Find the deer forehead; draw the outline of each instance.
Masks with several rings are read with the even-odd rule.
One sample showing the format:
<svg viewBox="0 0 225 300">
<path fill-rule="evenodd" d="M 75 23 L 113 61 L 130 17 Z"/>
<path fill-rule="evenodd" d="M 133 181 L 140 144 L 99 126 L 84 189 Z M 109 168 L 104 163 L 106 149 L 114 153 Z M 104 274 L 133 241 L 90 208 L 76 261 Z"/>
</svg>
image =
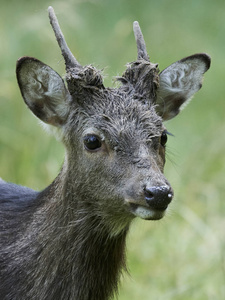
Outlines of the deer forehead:
<svg viewBox="0 0 225 300">
<path fill-rule="evenodd" d="M 100 136 L 102 140 L 106 139 L 111 141 L 115 145 L 126 142 L 140 143 L 148 140 L 156 136 L 160 136 L 164 128 L 161 117 L 158 116 L 155 111 L 154 105 L 145 104 L 139 99 L 133 97 L 135 95 L 121 94 L 121 91 L 115 90 L 109 90 L 111 91 L 106 91 L 100 96 L 91 96 L 74 114 L 74 109 L 71 109 L 70 121 L 69 123 L 73 122 L 76 127 L 78 122 L 79 131 L 84 135 L 89 134 L 95 134 Z"/>
</svg>

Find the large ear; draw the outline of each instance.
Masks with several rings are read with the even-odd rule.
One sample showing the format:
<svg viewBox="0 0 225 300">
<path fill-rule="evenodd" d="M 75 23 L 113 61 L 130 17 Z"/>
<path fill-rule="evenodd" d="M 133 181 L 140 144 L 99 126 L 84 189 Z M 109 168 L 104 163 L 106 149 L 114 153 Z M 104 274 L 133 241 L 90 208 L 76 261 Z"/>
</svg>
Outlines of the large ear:
<svg viewBox="0 0 225 300">
<path fill-rule="evenodd" d="M 32 112 L 40 119 L 46 123 L 53 125 L 58 126 L 62 125 L 66 120 L 68 114 L 69 108 L 69 104 L 70 94 L 66 88 L 62 78 L 51 68 L 40 61 L 34 58 L 28 57 L 21 57 L 17 62 L 17 66 L 16 70 L 18 83 L 24 100 L 27 105 Z"/>
<path fill-rule="evenodd" d="M 210 57 L 206 54 L 202 53 L 200 54 L 196 54 L 185 58 L 172 64 L 160 73 L 159 78 L 160 85 L 157 93 L 156 108 L 159 115 L 162 116 L 163 120 L 168 120 L 176 116 L 180 111 L 183 105 L 187 103 L 196 92 L 201 88 L 202 84 L 203 74 L 209 69 L 210 65 Z"/>
</svg>

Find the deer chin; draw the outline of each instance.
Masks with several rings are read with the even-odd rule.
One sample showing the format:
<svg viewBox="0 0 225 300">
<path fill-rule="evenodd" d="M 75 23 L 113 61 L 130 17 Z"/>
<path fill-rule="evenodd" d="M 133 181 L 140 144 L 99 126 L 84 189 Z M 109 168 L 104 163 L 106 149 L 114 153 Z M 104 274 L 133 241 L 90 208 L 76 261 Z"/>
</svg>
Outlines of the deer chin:
<svg viewBox="0 0 225 300">
<path fill-rule="evenodd" d="M 164 217 L 167 207 L 164 208 L 166 209 L 157 209 L 145 206 L 139 204 L 129 203 L 130 209 L 130 210 L 135 216 L 145 220 L 158 220 Z"/>
</svg>

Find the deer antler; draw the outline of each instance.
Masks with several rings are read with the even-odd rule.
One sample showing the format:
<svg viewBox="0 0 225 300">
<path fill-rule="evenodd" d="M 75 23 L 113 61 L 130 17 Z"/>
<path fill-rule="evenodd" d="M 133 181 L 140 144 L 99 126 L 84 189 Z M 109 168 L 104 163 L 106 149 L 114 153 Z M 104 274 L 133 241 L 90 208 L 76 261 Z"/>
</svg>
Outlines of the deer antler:
<svg viewBox="0 0 225 300">
<path fill-rule="evenodd" d="M 63 34 L 61 30 L 56 16 L 54 10 L 50 5 L 48 9 L 49 15 L 50 23 L 52 27 L 59 46 L 60 48 L 65 61 L 66 67 L 67 70 L 71 68 L 81 67 L 81 66 L 73 55 L 68 46 L 66 42 Z"/>
<path fill-rule="evenodd" d="M 150 59 L 146 49 L 146 46 L 143 35 L 140 28 L 139 24 L 136 20 L 133 24 L 133 29 L 137 46 L 138 57 L 137 58 L 138 60 L 143 59 L 149 62 L 150 62 Z"/>
</svg>

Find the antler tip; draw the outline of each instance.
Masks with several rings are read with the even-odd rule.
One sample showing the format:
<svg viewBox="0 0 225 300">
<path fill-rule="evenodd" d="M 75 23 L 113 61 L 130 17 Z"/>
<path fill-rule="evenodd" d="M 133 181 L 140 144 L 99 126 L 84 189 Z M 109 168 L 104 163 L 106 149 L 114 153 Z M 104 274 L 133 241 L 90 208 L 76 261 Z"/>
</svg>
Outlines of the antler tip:
<svg viewBox="0 0 225 300">
<path fill-rule="evenodd" d="M 49 15 L 54 13 L 54 10 L 52 6 L 50 6 L 49 5 L 48 10 Z"/>
<path fill-rule="evenodd" d="M 135 28 L 140 27 L 139 24 L 139 22 L 138 21 L 134 21 L 133 24 L 133 29 L 137 29 Z"/>
</svg>

